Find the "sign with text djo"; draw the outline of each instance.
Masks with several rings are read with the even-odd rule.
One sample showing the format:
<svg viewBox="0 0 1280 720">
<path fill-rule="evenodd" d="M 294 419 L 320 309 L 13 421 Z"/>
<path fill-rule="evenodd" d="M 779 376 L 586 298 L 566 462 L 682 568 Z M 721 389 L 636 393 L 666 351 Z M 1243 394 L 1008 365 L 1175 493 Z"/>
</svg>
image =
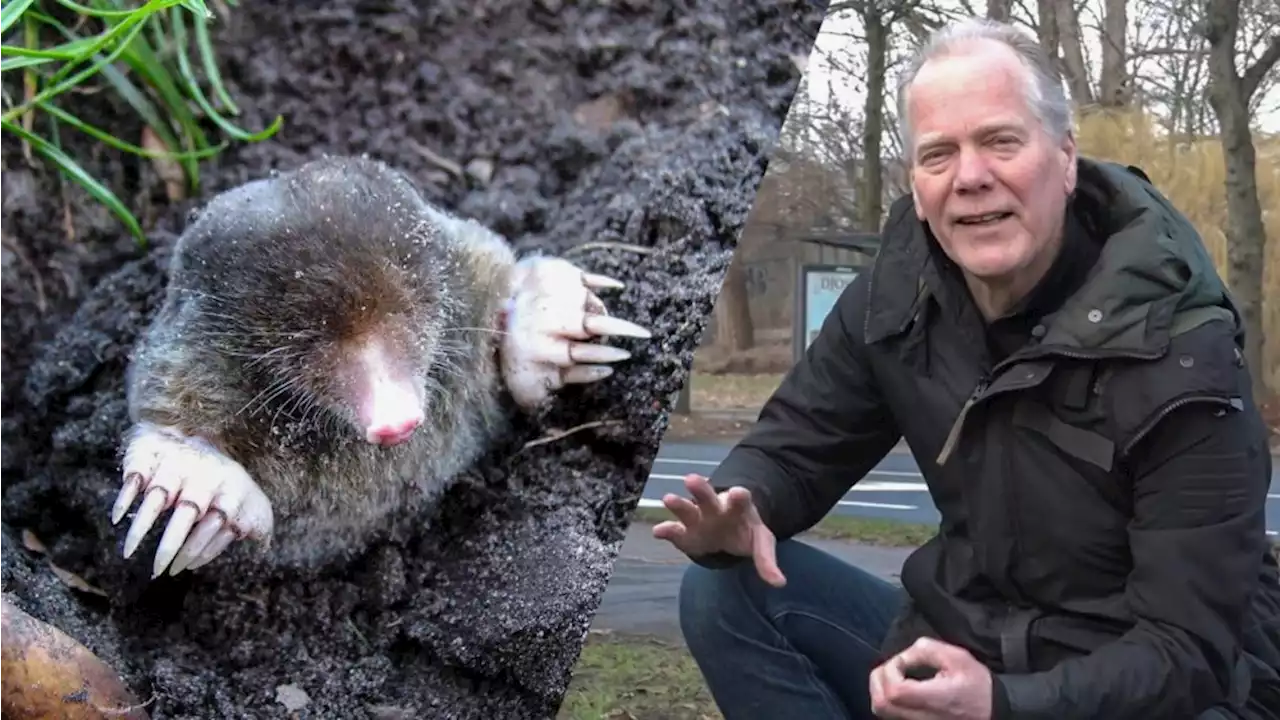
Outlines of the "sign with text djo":
<svg viewBox="0 0 1280 720">
<path fill-rule="evenodd" d="M 795 326 L 799 331 L 796 335 L 795 352 L 797 361 L 801 358 L 809 346 L 817 336 L 826 318 L 845 289 L 857 276 L 862 268 L 846 265 L 806 264 L 801 266 L 796 305 L 797 311 Z"/>
</svg>

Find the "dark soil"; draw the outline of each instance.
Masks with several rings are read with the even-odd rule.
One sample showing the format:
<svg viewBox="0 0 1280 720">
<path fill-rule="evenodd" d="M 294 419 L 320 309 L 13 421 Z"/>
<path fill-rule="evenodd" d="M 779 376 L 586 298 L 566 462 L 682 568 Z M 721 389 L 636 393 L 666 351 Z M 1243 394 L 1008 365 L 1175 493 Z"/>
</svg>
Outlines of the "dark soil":
<svg viewBox="0 0 1280 720">
<path fill-rule="evenodd" d="M 157 531 L 130 562 L 119 557 L 125 526 L 109 527 L 109 509 L 119 486 L 118 439 L 126 424 L 122 380 L 130 345 L 161 300 L 165 251 L 198 198 L 172 204 L 148 162 L 103 151 L 64 131 L 62 142 L 142 214 L 155 249 L 143 255 L 108 212 L 39 166 L 28 165 L 10 138 L 4 145 L 3 386 L 3 588 L 16 605 L 63 629 L 118 668 L 155 718 L 518 718 L 554 715 L 666 423 L 669 400 L 680 387 L 800 75 L 792 59 L 807 54 L 826 3 L 735 2 L 605 3 L 338 0 L 326 3 L 242 3 L 218 35 L 222 62 L 247 128 L 261 128 L 278 112 L 287 120 L 282 134 L 266 143 L 236 147 L 205 167 L 204 195 L 325 154 L 368 154 L 408 170 L 432 200 L 488 223 L 523 249 L 566 250 L 584 241 L 617 241 L 653 248 L 652 255 L 600 248 L 572 254 L 575 261 L 628 282 L 627 290 L 606 297 L 614 313 L 656 330 L 654 342 L 628 342 L 635 359 L 598 386 L 570 390 L 547 416 L 521 425 L 496 455 L 462 480 L 411 536 L 385 538 L 362 559 L 309 574 L 252 575 L 228 558 L 196 573 L 148 582 Z M 136 118 L 104 92 L 78 96 L 70 110 L 136 142 L 142 128 Z M 524 449 L 548 430 L 604 419 L 622 422 Z M 73 589 L 48 566 L 49 559 L 104 591 L 105 597 Z M 305 691 L 306 707 L 291 712 L 276 695 L 282 685 Z M 47 557 L 23 548 L 24 529 L 48 547 Z M 471 169 L 458 174 L 434 154 Z"/>
</svg>

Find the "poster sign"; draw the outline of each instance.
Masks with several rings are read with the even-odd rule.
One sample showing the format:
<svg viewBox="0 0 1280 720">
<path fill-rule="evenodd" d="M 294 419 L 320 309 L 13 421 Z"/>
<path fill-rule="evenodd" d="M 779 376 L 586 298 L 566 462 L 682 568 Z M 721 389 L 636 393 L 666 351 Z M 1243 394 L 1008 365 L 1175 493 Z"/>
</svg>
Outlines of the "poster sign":
<svg viewBox="0 0 1280 720">
<path fill-rule="evenodd" d="M 797 361 L 817 336 L 827 316 L 846 287 L 854 281 L 861 269 L 852 266 L 842 265 L 803 265 L 800 269 L 800 278 L 797 308 L 799 312 L 795 325 L 799 331 L 796 346 Z"/>
</svg>

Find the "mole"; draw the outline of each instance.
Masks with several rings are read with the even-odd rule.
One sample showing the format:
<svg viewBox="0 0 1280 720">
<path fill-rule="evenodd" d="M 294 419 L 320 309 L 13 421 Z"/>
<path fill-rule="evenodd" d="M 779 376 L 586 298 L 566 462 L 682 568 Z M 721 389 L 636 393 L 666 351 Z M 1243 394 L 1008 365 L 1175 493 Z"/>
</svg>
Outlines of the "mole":
<svg viewBox="0 0 1280 720">
<path fill-rule="evenodd" d="M 221 192 L 210 199 L 174 243 L 163 301 L 133 349 L 125 374 L 129 427 L 122 441 L 122 484 L 110 515 L 117 526 L 139 501 L 122 548 L 129 559 L 165 511 L 172 509 L 153 560 L 152 578 L 205 566 L 237 541 L 251 540 L 270 561 L 293 566 L 320 563 L 355 550 L 397 509 L 438 499 L 451 480 L 483 457 L 517 412 L 537 413 L 566 385 L 594 383 L 608 377 L 631 354 L 604 341 L 607 335 L 651 339 L 649 330 L 610 314 L 598 293 L 625 285 L 555 256 L 536 252 L 521 258 L 497 232 L 428 203 L 405 174 L 380 160 L 333 155 Z"/>
</svg>

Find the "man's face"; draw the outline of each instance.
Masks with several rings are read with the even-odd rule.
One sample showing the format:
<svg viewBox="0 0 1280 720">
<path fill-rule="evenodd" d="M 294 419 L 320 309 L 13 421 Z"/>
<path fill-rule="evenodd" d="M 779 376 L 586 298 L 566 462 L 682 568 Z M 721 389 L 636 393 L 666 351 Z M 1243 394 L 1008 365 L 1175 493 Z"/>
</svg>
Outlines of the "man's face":
<svg viewBox="0 0 1280 720">
<path fill-rule="evenodd" d="M 1044 131 L 1024 98 L 1029 75 L 1011 49 L 991 42 L 983 42 L 967 52 L 931 61 L 923 67 L 909 93 L 909 114 L 916 138 L 912 174 L 913 195 L 918 218 L 927 222 L 947 255 L 970 274 L 984 281 L 1009 280 L 1034 263 L 1057 235 L 1067 198 L 1075 185 L 1075 147 L 1071 139 L 1055 144 Z"/>
</svg>

